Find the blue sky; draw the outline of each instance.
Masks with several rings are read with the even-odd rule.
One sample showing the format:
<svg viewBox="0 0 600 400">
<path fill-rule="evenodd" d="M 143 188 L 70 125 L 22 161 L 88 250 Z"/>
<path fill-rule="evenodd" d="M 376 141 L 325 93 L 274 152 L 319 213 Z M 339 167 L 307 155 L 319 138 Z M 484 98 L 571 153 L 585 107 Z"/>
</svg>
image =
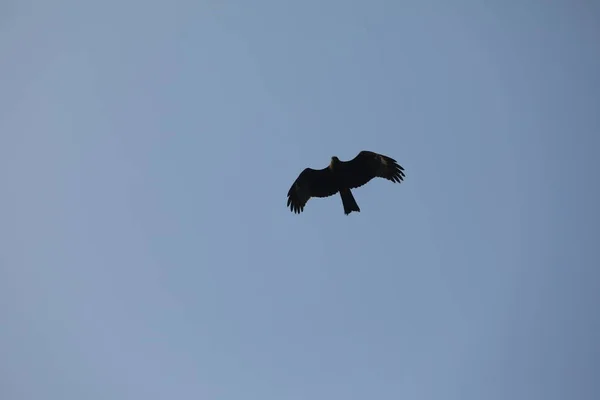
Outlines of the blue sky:
<svg viewBox="0 0 600 400">
<path fill-rule="evenodd" d="M 0 6 L 0 184 L 0 393 L 3 399 L 319 399 L 597 399 L 600 394 L 600 313 L 598 158 L 600 122 L 600 7 L 590 1 L 521 2 L 375 1 L 124 1 L 84 2 L 57 0 L 5 2 Z M 349 160 L 364 148 L 391 156 L 406 168 L 406 181 L 398 186 L 379 179 L 353 192 L 362 211 L 345 217 L 339 197 L 311 200 L 300 216 L 285 208 L 287 190 L 304 167 L 323 168 L 333 155 Z"/>
</svg>

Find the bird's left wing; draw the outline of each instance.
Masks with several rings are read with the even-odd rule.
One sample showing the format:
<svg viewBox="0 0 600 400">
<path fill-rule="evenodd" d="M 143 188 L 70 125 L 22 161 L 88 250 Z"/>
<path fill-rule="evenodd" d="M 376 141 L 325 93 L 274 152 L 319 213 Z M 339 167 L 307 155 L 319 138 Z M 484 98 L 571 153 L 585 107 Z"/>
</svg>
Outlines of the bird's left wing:
<svg viewBox="0 0 600 400">
<path fill-rule="evenodd" d="M 316 170 L 311 168 L 305 168 L 300 174 L 290 188 L 287 195 L 288 197 L 287 204 L 293 212 L 298 213 L 302 212 L 306 204 L 311 197 L 327 197 L 335 194 L 337 191 L 336 185 L 334 184 L 333 175 L 329 168 L 325 168 L 320 170 Z"/>
<path fill-rule="evenodd" d="M 353 159 L 346 162 L 342 162 L 342 168 L 344 172 L 344 179 L 347 185 L 351 188 L 356 188 L 362 186 L 374 178 L 378 177 L 399 183 L 404 180 L 404 168 L 398 164 L 395 160 L 390 157 L 370 151 L 362 151 Z"/>
</svg>

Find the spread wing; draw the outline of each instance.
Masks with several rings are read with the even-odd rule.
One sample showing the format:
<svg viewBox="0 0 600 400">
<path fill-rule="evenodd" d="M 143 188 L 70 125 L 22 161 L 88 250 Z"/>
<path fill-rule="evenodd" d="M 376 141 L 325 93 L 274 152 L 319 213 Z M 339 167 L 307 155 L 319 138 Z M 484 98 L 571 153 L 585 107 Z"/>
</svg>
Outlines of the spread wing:
<svg viewBox="0 0 600 400">
<path fill-rule="evenodd" d="M 340 171 L 343 171 L 343 182 L 350 188 L 356 188 L 364 185 L 372 179 L 377 177 L 386 179 L 390 181 L 400 183 L 405 178 L 404 168 L 397 163 L 396 160 L 384 155 L 369 151 L 361 151 L 354 159 L 341 163 Z"/>
<path fill-rule="evenodd" d="M 287 195 L 288 197 L 287 204 L 294 213 L 298 213 L 302 212 L 308 200 L 312 197 L 326 197 L 334 195 L 337 191 L 332 172 L 329 168 L 318 170 L 306 168 L 300 174 L 290 188 Z"/>
</svg>

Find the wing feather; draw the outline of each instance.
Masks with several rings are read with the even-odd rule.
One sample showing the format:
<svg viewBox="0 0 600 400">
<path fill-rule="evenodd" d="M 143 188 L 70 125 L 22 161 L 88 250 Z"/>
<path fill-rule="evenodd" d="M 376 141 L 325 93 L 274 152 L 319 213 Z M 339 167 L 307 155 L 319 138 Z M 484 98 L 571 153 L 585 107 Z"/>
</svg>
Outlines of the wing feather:
<svg viewBox="0 0 600 400">
<path fill-rule="evenodd" d="M 400 183 L 405 178 L 404 168 L 397 163 L 397 161 L 390 157 L 370 151 L 362 151 L 353 159 L 342 163 L 341 171 L 343 171 L 343 180 L 346 186 L 350 188 L 356 188 L 364 185 L 374 178 L 378 177 L 386 179 L 393 182 Z"/>
<path fill-rule="evenodd" d="M 338 192 L 335 184 L 333 174 L 329 168 L 317 170 L 310 168 L 305 168 L 300 174 L 290 188 L 287 195 L 288 196 L 287 205 L 293 212 L 298 213 L 302 212 L 306 204 L 311 197 L 326 197 L 331 196 Z"/>
</svg>

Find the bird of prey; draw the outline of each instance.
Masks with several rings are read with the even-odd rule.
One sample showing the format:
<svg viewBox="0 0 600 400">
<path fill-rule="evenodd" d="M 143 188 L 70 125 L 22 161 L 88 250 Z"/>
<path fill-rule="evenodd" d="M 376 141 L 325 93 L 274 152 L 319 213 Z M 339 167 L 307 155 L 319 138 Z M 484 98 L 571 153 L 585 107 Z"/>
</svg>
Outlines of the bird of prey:
<svg viewBox="0 0 600 400">
<path fill-rule="evenodd" d="M 405 179 L 404 168 L 393 159 L 387 156 L 370 151 L 361 151 L 354 159 L 347 161 L 340 161 L 338 157 L 333 156 L 328 167 L 318 170 L 310 168 L 306 168 L 301 172 L 288 191 L 287 205 L 293 213 L 299 213 L 303 211 L 306 204 L 311 197 L 329 197 L 339 192 L 346 216 L 353 211 L 360 212 L 360 209 L 350 189 L 361 187 L 376 177 L 387 179 L 392 182 L 399 183 Z"/>
</svg>

